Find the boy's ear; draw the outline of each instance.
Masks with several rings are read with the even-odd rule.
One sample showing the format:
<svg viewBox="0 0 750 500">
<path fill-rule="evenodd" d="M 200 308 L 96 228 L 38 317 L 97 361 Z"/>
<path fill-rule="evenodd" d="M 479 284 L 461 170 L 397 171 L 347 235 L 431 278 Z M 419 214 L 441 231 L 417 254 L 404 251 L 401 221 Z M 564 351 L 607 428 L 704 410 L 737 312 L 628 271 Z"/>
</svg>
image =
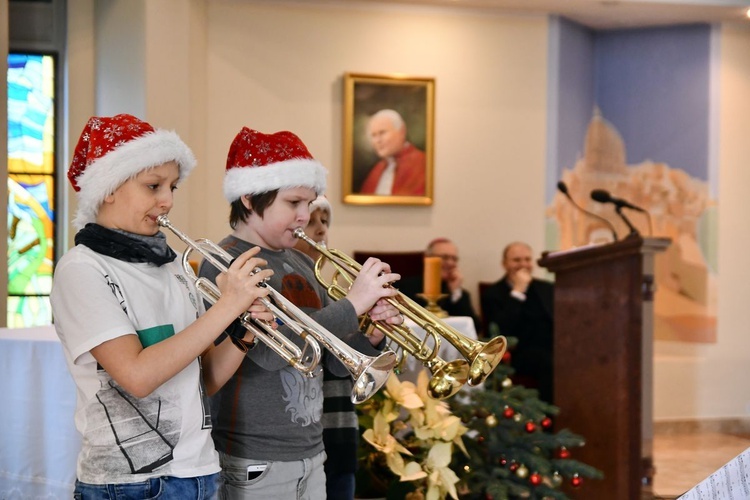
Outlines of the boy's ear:
<svg viewBox="0 0 750 500">
<path fill-rule="evenodd" d="M 243 205 L 247 210 L 252 211 L 251 198 L 252 197 L 248 195 L 244 195 L 240 198 Z"/>
</svg>

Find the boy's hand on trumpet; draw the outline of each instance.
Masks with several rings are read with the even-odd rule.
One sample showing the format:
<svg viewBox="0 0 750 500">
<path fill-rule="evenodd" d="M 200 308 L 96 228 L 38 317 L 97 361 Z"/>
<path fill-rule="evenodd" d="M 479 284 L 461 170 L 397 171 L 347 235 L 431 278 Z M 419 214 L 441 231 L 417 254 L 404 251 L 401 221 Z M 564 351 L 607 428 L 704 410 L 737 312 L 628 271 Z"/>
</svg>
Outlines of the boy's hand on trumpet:
<svg viewBox="0 0 750 500">
<path fill-rule="evenodd" d="M 221 293 L 220 301 L 226 301 L 236 309 L 236 315 L 239 316 L 248 310 L 253 318 L 270 323 L 274 323 L 274 316 L 259 299 L 268 295 L 269 290 L 259 285 L 273 275 L 273 270 L 263 268 L 268 264 L 266 260 L 254 256 L 260 251 L 260 247 L 254 247 L 237 257 L 225 272 L 218 274 L 216 281 Z"/>
<path fill-rule="evenodd" d="M 367 314 L 373 322 L 379 321 L 394 325 L 400 325 L 404 323 L 405 319 L 398 309 L 392 305 L 384 298 L 378 300 L 375 305 Z M 372 331 L 368 337 L 372 345 L 376 346 L 383 340 L 385 333 L 376 326 Z"/>
<path fill-rule="evenodd" d="M 358 317 L 370 311 L 380 299 L 397 295 L 398 291 L 394 288 L 389 286 L 389 284 L 400 279 L 400 275 L 396 273 L 392 273 L 389 265 L 376 258 L 370 257 L 362 266 L 357 277 L 351 286 L 346 297 L 353 305 Z"/>
</svg>

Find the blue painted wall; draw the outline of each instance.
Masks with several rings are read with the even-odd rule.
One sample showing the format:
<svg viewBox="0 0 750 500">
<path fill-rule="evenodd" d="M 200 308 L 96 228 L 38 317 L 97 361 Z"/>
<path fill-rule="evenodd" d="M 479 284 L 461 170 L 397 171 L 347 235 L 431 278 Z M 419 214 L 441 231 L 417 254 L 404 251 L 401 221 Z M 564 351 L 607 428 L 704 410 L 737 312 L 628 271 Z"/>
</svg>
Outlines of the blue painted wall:
<svg viewBox="0 0 750 500">
<path fill-rule="evenodd" d="M 629 165 L 649 159 L 682 169 L 698 179 L 708 180 L 709 159 L 711 26 L 704 25 L 612 31 L 594 31 L 563 19 L 555 19 L 551 22 L 550 51 L 550 146 L 546 195 L 548 202 L 555 193 L 555 184 L 563 169 L 572 168 L 582 151 L 585 132 L 594 110 L 598 106 L 604 118 L 615 126 L 626 144 L 626 160 Z"/>
<path fill-rule="evenodd" d="M 678 168 L 701 180 L 708 180 L 710 52 L 711 28 L 707 25 L 607 32 L 598 32 L 595 37 L 595 95 L 604 117 L 616 127 L 625 141 L 627 164 L 638 163 L 648 159 L 667 163 L 673 168 Z"/>
</svg>

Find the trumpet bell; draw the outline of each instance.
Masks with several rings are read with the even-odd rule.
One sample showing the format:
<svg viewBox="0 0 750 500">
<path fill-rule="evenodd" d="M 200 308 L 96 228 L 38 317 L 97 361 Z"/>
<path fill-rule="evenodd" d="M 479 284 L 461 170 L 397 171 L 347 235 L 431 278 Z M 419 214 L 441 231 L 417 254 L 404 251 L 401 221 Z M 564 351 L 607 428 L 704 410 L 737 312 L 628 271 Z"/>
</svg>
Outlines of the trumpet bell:
<svg viewBox="0 0 750 500">
<path fill-rule="evenodd" d="M 372 359 L 360 375 L 355 378 L 353 389 L 351 393 L 351 400 L 353 404 L 359 404 L 365 401 L 380 390 L 381 387 L 386 383 L 391 371 L 397 363 L 397 356 L 391 351 L 387 351 Z"/>
<path fill-rule="evenodd" d="M 491 374 L 500 362 L 507 348 L 507 343 L 505 337 L 498 336 L 485 343 L 476 343 L 477 352 L 469 354 L 467 357 L 472 361 L 468 376 L 468 384 L 471 386 L 476 386 L 482 383 L 489 374 Z"/>
<path fill-rule="evenodd" d="M 470 371 L 469 364 L 464 360 L 455 360 L 447 363 L 433 372 L 433 375 L 428 385 L 428 391 L 430 396 L 434 399 L 441 400 L 455 395 L 467 381 Z"/>
</svg>

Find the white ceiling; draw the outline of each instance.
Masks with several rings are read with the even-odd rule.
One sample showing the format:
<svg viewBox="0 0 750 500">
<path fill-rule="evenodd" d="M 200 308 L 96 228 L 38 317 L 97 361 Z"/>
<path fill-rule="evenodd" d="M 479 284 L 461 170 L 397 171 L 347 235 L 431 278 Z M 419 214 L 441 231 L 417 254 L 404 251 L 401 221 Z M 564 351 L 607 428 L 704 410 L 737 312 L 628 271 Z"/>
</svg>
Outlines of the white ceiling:
<svg viewBox="0 0 750 500">
<path fill-rule="evenodd" d="M 612 29 L 695 23 L 742 22 L 750 24 L 745 12 L 750 6 L 750 0 L 554 0 L 364 0 L 368 3 L 384 3 L 408 5 L 425 5 L 468 9 L 486 11 L 551 14 L 563 16 L 580 24 L 596 29 Z"/>
</svg>

